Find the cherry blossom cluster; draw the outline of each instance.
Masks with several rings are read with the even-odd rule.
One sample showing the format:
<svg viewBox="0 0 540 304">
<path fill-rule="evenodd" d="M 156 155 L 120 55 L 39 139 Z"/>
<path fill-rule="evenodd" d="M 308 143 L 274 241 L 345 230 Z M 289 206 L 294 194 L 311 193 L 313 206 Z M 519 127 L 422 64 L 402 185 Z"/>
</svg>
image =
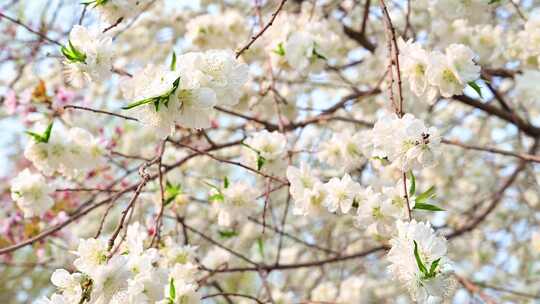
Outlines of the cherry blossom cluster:
<svg viewBox="0 0 540 304">
<path fill-rule="evenodd" d="M 198 52 L 187 53 L 178 57 L 179 66 L 177 66 L 175 54 L 171 66 L 148 66 L 125 83 L 123 90 L 125 99 L 135 101 L 124 108 L 129 109 L 135 108 L 132 112 L 144 123 L 156 129 L 159 135 L 164 137 L 174 132 L 176 123 L 187 128 L 206 128 L 210 126 L 210 115 L 214 106 L 219 105 L 233 106 L 238 102 L 240 89 L 247 80 L 247 66 L 236 61 L 232 52 L 223 50 L 213 50 L 202 53 Z"/>
<path fill-rule="evenodd" d="M 92 170 L 97 168 L 102 162 L 103 148 L 102 144 L 88 131 L 84 129 L 75 127 L 67 130 L 59 125 L 53 128 L 52 122 L 43 134 L 38 134 L 30 131 L 32 138 L 27 145 L 24 152 L 24 156 L 40 171 L 44 174 L 50 176 L 55 173 L 59 173 L 65 177 L 73 179 Z"/>
<path fill-rule="evenodd" d="M 505 0 L 256 1 L 85 0 L 81 3 L 38 0 L 0 4 L 0 126 L 6 135 L 0 136 L 0 276 L 0 302 L 52 304 L 345 303 L 526 303 L 540 299 L 540 227 L 538 223 L 540 200 L 540 9 L 535 1 Z"/>
<path fill-rule="evenodd" d="M 408 81 L 412 92 L 418 96 L 424 98 L 429 102 L 433 102 L 437 96 L 449 97 L 461 94 L 464 88 L 479 78 L 480 74 L 480 67 L 474 61 L 476 54 L 468 47 L 461 44 L 453 44 L 447 47 L 444 52 L 436 51 L 429 52 L 423 49 L 419 43 L 410 41 L 406 43 L 402 40 L 399 41 L 401 51 L 400 56 L 403 69 L 403 75 Z"/>
<path fill-rule="evenodd" d="M 74 253 L 77 257 L 73 263 L 77 272 L 70 273 L 67 269 L 56 269 L 51 277 L 51 281 L 57 289 L 57 293 L 53 294 L 49 299 L 42 299 L 37 303 L 48 304 L 59 304 L 79 302 L 83 299 L 96 303 L 181 303 L 192 304 L 199 303 L 201 296 L 197 291 L 198 287 L 197 280 L 199 273 L 196 263 L 195 247 L 177 245 L 170 240 L 166 242 L 166 246 L 158 250 L 154 248 L 145 249 L 145 243 L 150 241 L 147 233 L 139 223 L 134 223 L 127 228 L 126 241 L 113 249 L 122 253 L 111 257 L 108 248 L 107 241 L 102 239 L 81 239 L 77 249 Z"/>
</svg>

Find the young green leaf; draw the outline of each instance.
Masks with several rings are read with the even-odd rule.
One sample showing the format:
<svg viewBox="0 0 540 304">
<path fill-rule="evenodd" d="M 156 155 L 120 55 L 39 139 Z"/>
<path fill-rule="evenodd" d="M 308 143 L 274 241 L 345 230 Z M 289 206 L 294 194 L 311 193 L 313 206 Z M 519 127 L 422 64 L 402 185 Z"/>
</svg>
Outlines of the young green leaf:
<svg viewBox="0 0 540 304">
<path fill-rule="evenodd" d="M 432 262 L 429 272 L 428 277 L 431 278 L 436 276 L 436 270 L 441 259 L 442 258 L 439 258 Z"/>
<path fill-rule="evenodd" d="M 436 211 L 445 211 L 445 210 L 437 206 L 431 204 L 421 203 L 416 203 L 413 209 L 418 210 Z"/>
<path fill-rule="evenodd" d="M 48 142 L 50 138 L 53 125 L 53 122 L 51 122 L 47 127 L 43 135 L 43 137 L 46 143 L 47 142 Z"/>
<path fill-rule="evenodd" d="M 283 57 L 284 55 L 285 57 L 285 50 L 283 46 L 283 44 L 284 43 L 280 42 L 275 50 L 273 50 L 274 53 L 278 55 Z"/>
<path fill-rule="evenodd" d="M 471 88 L 475 90 L 475 92 L 481 97 L 479 98 L 483 98 L 481 89 L 479 85 L 475 82 L 469 82 L 468 84 Z"/>
<path fill-rule="evenodd" d="M 180 184 L 174 185 L 172 185 L 168 180 L 166 183 L 165 192 L 166 198 L 164 204 L 164 206 L 166 206 L 170 204 L 176 197 L 182 193 L 181 186 Z"/>
<path fill-rule="evenodd" d="M 262 258 L 263 257 L 264 259 L 264 240 L 260 237 L 258 238 L 257 239 L 257 243 L 259 252 Z"/>
<path fill-rule="evenodd" d="M 415 201 L 417 205 L 418 204 L 422 204 L 426 202 L 428 200 L 434 197 L 436 193 L 436 189 L 435 186 L 431 186 L 429 189 L 422 193 L 417 196 Z"/>
<path fill-rule="evenodd" d="M 140 100 L 127 105 L 127 106 L 122 107 L 123 110 L 128 110 L 145 104 L 154 103 L 154 105 L 156 112 L 159 110 L 159 106 L 162 102 L 167 108 L 168 106 L 168 102 L 171 95 L 172 94 L 178 89 L 179 85 L 180 77 L 178 77 L 173 83 L 173 84 L 172 88 L 171 88 L 163 94 L 159 96 L 151 97 Z"/>
<path fill-rule="evenodd" d="M 327 60 L 327 57 L 318 52 L 314 46 L 313 51 L 313 56 L 319 59 L 326 60 Z"/>
<path fill-rule="evenodd" d="M 43 134 L 39 134 L 31 131 L 25 131 L 25 133 L 31 136 L 36 142 L 41 143 L 48 143 L 48 142 L 50 138 L 53 125 L 53 122 L 51 122 L 47 127 Z"/>
<path fill-rule="evenodd" d="M 156 98 L 146 98 L 132 103 L 127 105 L 127 106 L 122 107 L 123 110 L 128 110 L 137 107 L 141 105 L 142 105 L 157 101 L 156 100 Z"/>
<path fill-rule="evenodd" d="M 258 153 L 257 160 L 257 170 L 260 171 L 264 165 L 266 161 L 266 159 L 259 154 Z"/>
<path fill-rule="evenodd" d="M 227 176 L 225 176 L 223 181 L 223 185 L 226 190 L 229 186 L 229 181 Z"/>
<path fill-rule="evenodd" d="M 413 239 L 414 245 L 414 253 L 417 264 L 420 271 L 425 275 L 429 274 L 428 273 L 426 268 L 422 261 L 418 251 L 418 245 L 416 241 L 414 240 Z"/>
<path fill-rule="evenodd" d="M 62 46 L 61 48 L 61 52 L 64 56 L 69 61 L 73 63 L 77 62 L 86 63 L 86 54 L 80 51 L 72 44 L 71 40 L 68 40 L 68 46 Z"/>
<path fill-rule="evenodd" d="M 266 159 L 265 158 L 261 156 L 261 152 L 254 148 L 243 142 L 242 141 L 241 145 L 251 150 L 255 153 L 257 154 L 257 169 L 259 172 L 264 165 L 266 161 Z"/>
<path fill-rule="evenodd" d="M 174 278 L 172 278 L 170 279 L 169 288 L 169 297 L 168 302 L 172 304 L 176 303 L 175 302 L 176 296 L 176 292 L 174 282 Z"/>
<path fill-rule="evenodd" d="M 94 4 L 93 7 L 95 7 L 106 4 L 109 0 L 92 0 L 88 1 L 85 1 L 81 2 L 81 4 L 86 5 Z"/>
<path fill-rule="evenodd" d="M 217 201 L 222 202 L 224 201 L 224 197 L 222 193 L 218 193 L 216 194 L 215 194 L 209 197 L 209 201 Z"/>
<path fill-rule="evenodd" d="M 218 230 L 218 235 L 219 233 L 220 238 L 222 238 L 226 239 L 234 237 L 238 235 L 238 234 L 239 233 L 234 230 Z"/>
<path fill-rule="evenodd" d="M 176 67 L 176 63 L 177 59 L 176 54 L 173 50 L 172 58 L 170 66 L 170 70 L 173 71 L 175 71 Z"/>
<path fill-rule="evenodd" d="M 371 158 L 371 159 L 380 161 L 382 165 L 386 165 L 390 163 L 389 162 L 388 157 L 385 157 L 375 156 Z"/>
<path fill-rule="evenodd" d="M 411 183 L 409 191 L 409 196 L 411 197 L 415 195 L 416 191 L 416 182 L 414 174 L 412 170 L 409 171 L 409 175 L 411 182 Z"/>
<path fill-rule="evenodd" d="M 35 141 L 36 142 L 41 143 L 39 142 L 43 142 L 42 136 L 41 135 L 31 131 L 26 130 L 28 131 L 25 131 L 26 134 L 32 137 Z"/>
</svg>

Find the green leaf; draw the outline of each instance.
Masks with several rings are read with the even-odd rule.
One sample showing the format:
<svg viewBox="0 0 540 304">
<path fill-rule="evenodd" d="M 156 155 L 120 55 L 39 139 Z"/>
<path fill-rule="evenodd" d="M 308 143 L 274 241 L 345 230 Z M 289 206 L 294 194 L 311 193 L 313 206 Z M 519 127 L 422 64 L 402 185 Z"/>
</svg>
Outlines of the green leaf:
<svg viewBox="0 0 540 304">
<path fill-rule="evenodd" d="M 164 204 L 164 206 L 166 206 L 176 199 L 176 197 L 182 193 L 181 186 L 180 184 L 174 185 L 172 184 L 168 181 L 166 181 L 166 185 L 165 192 L 166 198 Z"/>
<path fill-rule="evenodd" d="M 238 236 L 238 232 L 234 230 L 218 230 L 219 236 L 222 238 L 226 239 L 231 238 L 237 236 Z"/>
<path fill-rule="evenodd" d="M 415 201 L 417 205 L 418 204 L 422 204 L 426 202 L 428 200 L 434 197 L 436 191 L 435 186 L 431 186 L 429 189 L 417 196 Z"/>
<path fill-rule="evenodd" d="M 174 303 L 176 298 L 176 292 L 174 282 L 174 278 L 172 278 L 170 279 L 169 288 L 169 303 Z"/>
<path fill-rule="evenodd" d="M 81 4 L 86 5 L 94 4 L 93 7 L 95 7 L 106 4 L 109 0 L 92 0 L 88 1 L 85 1 L 81 2 Z"/>
<path fill-rule="evenodd" d="M 418 246 L 416 241 L 414 240 L 413 239 L 414 245 L 414 253 L 417 264 L 420 271 L 425 275 L 429 274 L 428 273 L 426 268 L 422 261 L 418 251 Z"/>
<path fill-rule="evenodd" d="M 39 134 L 31 131 L 25 131 L 25 133 L 31 136 L 36 142 L 41 143 L 48 143 L 48 142 L 50 138 L 53 125 L 53 122 L 51 122 L 47 127 L 43 134 Z"/>
<path fill-rule="evenodd" d="M 257 238 L 257 243 L 259 252 L 262 258 L 263 257 L 264 259 L 264 239 L 263 241 L 262 237 L 258 237 L 260 238 Z"/>
<path fill-rule="evenodd" d="M 173 196 L 166 198 L 164 202 L 164 206 L 166 206 L 170 204 L 171 203 L 173 202 L 176 197 L 171 197 Z"/>
<path fill-rule="evenodd" d="M 409 196 L 412 197 L 415 195 L 416 191 L 416 182 L 414 174 L 412 170 L 409 171 L 409 175 L 411 182 L 411 183 L 409 191 Z"/>
<path fill-rule="evenodd" d="M 176 63 L 177 59 L 175 52 L 173 50 L 172 58 L 170 66 L 170 70 L 173 71 L 175 71 L 176 67 Z"/>
<path fill-rule="evenodd" d="M 47 127 L 43 135 L 45 141 L 48 142 L 50 138 L 53 125 L 53 122 L 51 122 Z"/>
<path fill-rule="evenodd" d="M 380 161 L 382 165 L 386 165 L 389 164 L 389 160 L 388 157 L 384 156 L 386 157 L 375 156 L 371 158 L 371 159 Z"/>
<path fill-rule="evenodd" d="M 278 55 L 283 57 L 284 55 L 285 57 L 285 50 L 283 46 L 283 44 L 284 43 L 280 42 L 275 50 L 273 50 L 271 51 Z"/>
<path fill-rule="evenodd" d="M 34 138 L 35 142 L 41 143 L 44 143 L 44 141 L 41 135 L 33 132 L 31 131 L 25 131 L 26 134 Z"/>
<path fill-rule="evenodd" d="M 155 101 L 156 98 L 146 98 L 132 103 L 126 106 L 122 107 L 123 110 L 128 110 L 137 107 L 141 105 L 147 104 Z"/>
<path fill-rule="evenodd" d="M 166 190 L 167 194 L 172 195 L 177 195 L 181 193 L 181 186 L 180 184 L 174 185 L 167 181 L 166 184 Z"/>
<path fill-rule="evenodd" d="M 428 273 L 429 278 L 435 277 L 436 273 L 436 270 L 441 259 L 440 257 L 433 262 L 432 263 L 430 267 L 429 274 Z"/>
<path fill-rule="evenodd" d="M 479 98 L 483 98 L 480 86 L 475 82 L 469 82 L 468 84 L 471 88 L 475 90 L 475 92 L 481 97 Z"/>
<path fill-rule="evenodd" d="M 227 177 L 228 176 L 225 176 L 223 181 L 223 185 L 226 190 L 229 186 L 229 181 Z"/>
<path fill-rule="evenodd" d="M 259 172 L 264 165 L 266 161 L 266 159 L 259 154 L 257 157 L 257 169 Z"/>
<path fill-rule="evenodd" d="M 224 197 L 222 193 L 218 193 L 216 194 L 215 194 L 209 197 L 209 201 L 218 201 L 222 202 L 224 201 Z"/>
<path fill-rule="evenodd" d="M 418 210 L 436 211 L 445 211 L 445 210 L 437 206 L 431 204 L 421 203 L 416 203 L 413 209 Z"/>
<path fill-rule="evenodd" d="M 327 57 L 326 57 L 317 51 L 315 47 L 314 46 L 313 52 L 313 56 L 314 56 L 319 59 L 328 60 Z"/>
<path fill-rule="evenodd" d="M 498 3 L 502 0 L 490 0 L 488 3 L 489 5 L 497 3 Z"/>
<path fill-rule="evenodd" d="M 242 141 L 241 145 L 251 150 L 257 154 L 257 169 L 259 172 L 266 162 L 266 160 L 265 158 L 261 156 L 261 152 L 254 148 L 243 142 Z"/>
<path fill-rule="evenodd" d="M 73 62 L 78 62 L 85 63 L 87 57 L 86 54 L 80 51 L 72 44 L 71 40 L 68 40 L 68 46 L 62 46 L 61 48 L 61 52 L 68 61 Z"/>
<path fill-rule="evenodd" d="M 159 106 L 162 102 L 167 108 L 168 106 L 169 97 L 176 91 L 179 86 L 180 77 L 179 77 L 173 82 L 173 86 L 167 91 L 161 95 L 153 97 L 146 98 L 132 103 L 126 106 L 122 107 L 123 110 L 128 110 L 145 104 L 154 103 L 154 105 L 156 112 L 159 110 Z"/>
</svg>

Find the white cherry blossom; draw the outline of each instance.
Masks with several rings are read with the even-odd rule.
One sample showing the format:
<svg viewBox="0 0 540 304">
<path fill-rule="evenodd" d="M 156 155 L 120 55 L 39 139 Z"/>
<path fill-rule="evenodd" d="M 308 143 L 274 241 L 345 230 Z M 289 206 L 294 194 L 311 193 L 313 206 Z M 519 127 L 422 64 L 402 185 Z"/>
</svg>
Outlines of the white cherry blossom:
<svg viewBox="0 0 540 304">
<path fill-rule="evenodd" d="M 38 174 L 34 174 L 28 169 L 21 171 L 17 177 L 12 180 L 11 185 L 11 197 L 16 202 L 18 207 L 23 211 L 25 217 L 41 216 L 53 206 L 54 202 L 53 198 L 51 196 L 54 192 L 54 190 L 47 182 L 44 177 Z"/>
</svg>

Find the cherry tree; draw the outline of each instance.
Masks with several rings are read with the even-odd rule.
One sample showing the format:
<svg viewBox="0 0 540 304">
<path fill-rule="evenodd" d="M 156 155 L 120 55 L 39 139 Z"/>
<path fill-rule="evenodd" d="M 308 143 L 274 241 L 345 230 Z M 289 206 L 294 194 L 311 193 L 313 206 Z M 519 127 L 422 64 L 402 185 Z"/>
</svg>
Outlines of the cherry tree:
<svg viewBox="0 0 540 304">
<path fill-rule="evenodd" d="M 0 301 L 4 303 L 77 304 L 320 303 L 532 303 L 540 300 L 540 153 L 540 6 L 537 0 L 277 0 L 193 1 L 152 0 L 24 1 L 10 0 L 0 4 L 0 81 L 2 138 L 0 266 Z"/>
</svg>

